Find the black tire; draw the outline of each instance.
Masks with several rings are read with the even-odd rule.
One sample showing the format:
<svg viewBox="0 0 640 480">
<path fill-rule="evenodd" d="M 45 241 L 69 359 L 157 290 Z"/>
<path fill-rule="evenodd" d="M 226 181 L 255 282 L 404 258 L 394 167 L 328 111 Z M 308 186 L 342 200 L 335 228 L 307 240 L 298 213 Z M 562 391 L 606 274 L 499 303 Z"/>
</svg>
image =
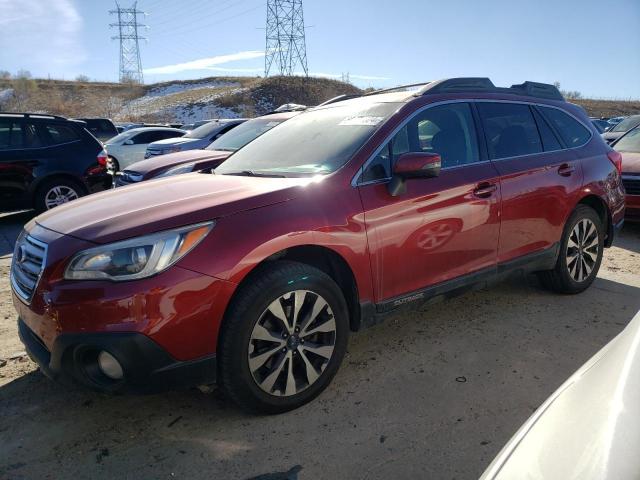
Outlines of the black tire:
<svg viewBox="0 0 640 480">
<path fill-rule="evenodd" d="M 604 244 L 604 229 L 601 219 L 595 210 L 585 205 L 578 205 L 569 218 L 564 229 L 555 269 L 538 273 L 539 277 L 543 286 L 558 293 L 567 294 L 576 294 L 582 292 L 592 284 L 596 277 L 602 260 Z M 579 248 L 580 254 L 573 262 L 568 259 L 569 252 L 577 250 L 573 247 L 569 248 L 570 239 L 577 225 L 582 221 L 591 222 L 597 231 L 597 253 L 593 253 L 596 258 L 592 265 L 589 255 L 589 265 L 587 265 L 587 254 L 582 254 L 583 250 Z M 581 268 L 586 265 L 585 269 L 592 268 L 580 281 L 572 275 L 573 268 Z M 584 255 L 585 261 L 581 266 L 576 263 L 581 261 Z"/>
<path fill-rule="evenodd" d="M 349 329 L 348 309 L 340 288 L 330 277 L 320 270 L 305 264 L 288 261 L 275 261 L 261 267 L 242 286 L 228 309 L 222 326 L 218 348 L 218 382 L 226 394 L 242 408 L 249 411 L 270 414 L 280 413 L 297 408 L 314 399 L 328 386 L 338 369 L 346 352 Z M 314 301 L 314 295 L 327 303 L 330 310 L 325 309 L 322 314 L 331 319 L 329 311 L 333 312 L 335 331 L 330 333 L 333 344 L 333 352 L 316 379 L 299 392 L 286 396 L 276 396 L 265 391 L 254 377 L 249 365 L 250 350 L 256 349 L 252 334 L 258 322 L 264 320 L 267 308 L 274 302 L 293 291 L 310 291 L 310 297 L 304 297 L 306 302 L 309 298 Z M 304 346 L 300 346 L 300 354 L 295 361 L 291 359 L 291 366 L 303 361 Z M 277 355 L 286 356 L 275 343 L 276 352 L 266 361 L 265 366 Z M 285 378 L 279 373 L 273 377 L 288 382 L 284 366 Z M 284 310 L 288 321 L 293 309 Z M 303 302 L 301 306 L 309 311 L 309 304 Z M 304 360 L 311 358 L 307 350 Z M 306 318 L 312 318 L 310 313 Z M 301 309 L 298 317 L 302 316 Z"/>
<path fill-rule="evenodd" d="M 77 199 L 85 195 L 86 195 L 86 190 L 80 183 L 74 180 L 66 178 L 52 178 L 47 180 L 46 180 L 40 185 L 38 187 L 35 193 L 34 200 L 34 207 L 38 213 L 41 213 L 55 207 L 48 208 L 46 199 L 49 192 L 56 187 L 72 190 L 75 194 Z"/>
</svg>

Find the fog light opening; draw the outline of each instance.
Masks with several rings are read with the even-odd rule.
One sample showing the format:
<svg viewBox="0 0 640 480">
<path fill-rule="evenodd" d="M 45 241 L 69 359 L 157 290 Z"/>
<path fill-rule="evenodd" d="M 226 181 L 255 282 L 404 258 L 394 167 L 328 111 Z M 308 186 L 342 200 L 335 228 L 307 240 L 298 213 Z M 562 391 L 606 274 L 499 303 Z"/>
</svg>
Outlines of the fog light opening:
<svg viewBox="0 0 640 480">
<path fill-rule="evenodd" d="M 97 359 L 100 370 L 104 375 L 113 380 L 119 380 L 123 379 L 124 375 L 123 370 L 121 365 L 115 357 L 106 351 L 100 351 Z"/>
</svg>

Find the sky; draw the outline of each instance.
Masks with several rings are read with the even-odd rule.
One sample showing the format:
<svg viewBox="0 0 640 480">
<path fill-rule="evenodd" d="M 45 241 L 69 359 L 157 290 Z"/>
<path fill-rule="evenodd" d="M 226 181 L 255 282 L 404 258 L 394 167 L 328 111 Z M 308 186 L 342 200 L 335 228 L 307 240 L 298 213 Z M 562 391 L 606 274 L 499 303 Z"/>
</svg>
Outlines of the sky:
<svg viewBox="0 0 640 480">
<path fill-rule="evenodd" d="M 304 0 L 308 64 L 310 75 L 341 79 L 347 73 L 351 82 L 361 87 L 385 87 L 458 76 L 485 76 L 501 87 L 528 80 L 550 83 L 558 81 L 563 89 L 577 91 L 588 97 L 624 99 L 640 99 L 640 0 L 617 0 L 613 3 L 600 0 L 367 0 Z M 264 71 L 266 0 L 137 0 L 138 9 L 147 13 L 138 20 L 148 25 L 141 33 L 147 39 L 139 44 L 146 83 L 221 75 L 262 75 Z M 72 79 L 81 74 L 100 81 L 118 81 L 119 43 L 111 38 L 117 32 L 108 25 L 116 20 L 108 11 L 115 8 L 115 0 L 0 0 L 0 70 L 28 70 L 36 77 Z M 131 5 L 133 0 L 119 0 L 122 7 Z"/>
</svg>

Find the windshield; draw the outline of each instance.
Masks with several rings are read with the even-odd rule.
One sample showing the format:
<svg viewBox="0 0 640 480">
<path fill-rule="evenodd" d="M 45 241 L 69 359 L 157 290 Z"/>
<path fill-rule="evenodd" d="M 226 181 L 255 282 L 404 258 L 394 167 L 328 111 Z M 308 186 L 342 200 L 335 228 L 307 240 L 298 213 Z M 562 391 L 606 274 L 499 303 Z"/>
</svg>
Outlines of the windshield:
<svg viewBox="0 0 640 480">
<path fill-rule="evenodd" d="M 236 127 L 215 141 L 205 149 L 210 150 L 219 150 L 235 152 L 236 151 L 275 126 L 281 123 L 284 120 L 271 120 L 263 118 L 259 118 L 248 121 Z"/>
<path fill-rule="evenodd" d="M 640 124 L 640 115 L 636 115 L 627 118 L 623 120 L 610 130 L 613 132 L 625 132 L 631 129 Z"/>
<path fill-rule="evenodd" d="M 300 176 L 331 173 L 345 164 L 383 122 L 391 114 L 399 107 L 399 103 L 378 103 L 374 104 L 369 101 L 348 101 L 320 109 L 307 111 L 283 123 L 277 128 L 271 129 L 238 151 L 215 170 L 216 174 L 266 173 L 271 174 Z"/>
<path fill-rule="evenodd" d="M 625 152 L 631 152 L 640 153 L 640 127 L 638 127 L 628 133 L 617 142 L 614 147 L 616 151 Z"/>
<path fill-rule="evenodd" d="M 183 137 L 186 138 L 193 138 L 202 139 L 207 137 L 213 132 L 224 125 L 222 122 L 213 121 L 203 125 L 192 130 Z"/>
</svg>

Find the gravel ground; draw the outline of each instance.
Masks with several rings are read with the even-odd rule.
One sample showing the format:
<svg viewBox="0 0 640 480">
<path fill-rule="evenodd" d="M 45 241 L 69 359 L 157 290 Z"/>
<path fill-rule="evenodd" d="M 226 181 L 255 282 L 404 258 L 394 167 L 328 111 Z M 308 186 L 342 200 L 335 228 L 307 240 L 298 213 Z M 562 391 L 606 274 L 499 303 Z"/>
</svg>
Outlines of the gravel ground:
<svg viewBox="0 0 640 480">
<path fill-rule="evenodd" d="M 351 336 L 347 358 L 330 388 L 314 402 L 289 414 L 268 417 L 250 416 L 236 409 L 214 389 L 193 390 L 149 396 L 108 396 L 81 389 L 66 389 L 45 379 L 26 356 L 18 339 L 8 280 L 10 247 L 29 214 L 0 216 L 0 446 L 0 479 L 202 478 L 246 479 L 279 472 L 289 472 L 260 479 L 378 479 L 405 478 L 476 479 L 522 422 L 575 370 L 624 327 L 640 308 L 640 225 L 628 225 L 605 256 L 599 277 L 588 291 L 578 296 L 558 296 L 542 290 L 532 275 L 422 309 L 404 311 L 380 325 Z"/>
</svg>

